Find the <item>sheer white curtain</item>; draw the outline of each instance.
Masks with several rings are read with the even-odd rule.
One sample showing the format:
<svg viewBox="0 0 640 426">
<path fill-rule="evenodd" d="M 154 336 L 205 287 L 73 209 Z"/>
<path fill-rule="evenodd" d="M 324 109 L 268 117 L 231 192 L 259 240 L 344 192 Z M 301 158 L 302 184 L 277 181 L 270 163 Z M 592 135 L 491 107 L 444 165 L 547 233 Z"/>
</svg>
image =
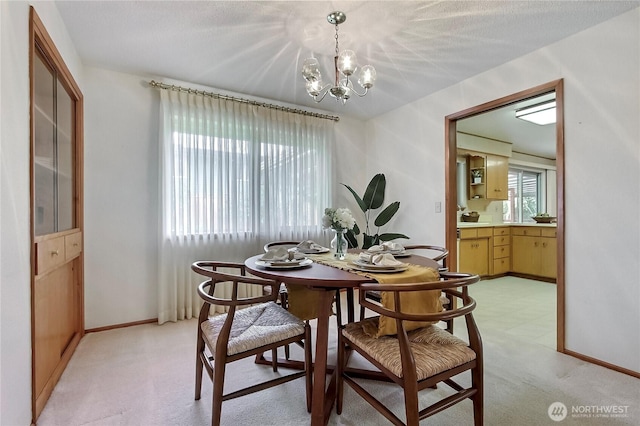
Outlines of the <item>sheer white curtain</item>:
<svg viewBox="0 0 640 426">
<path fill-rule="evenodd" d="M 334 180 L 331 165 L 334 132 L 332 121 L 233 101 L 161 89 L 160 127 L 161 223 L 159 255 L 158 323 L 190 318 L 198 315 L 200 303 L 195 287 L 204 279 L 191 271 L 190 266 L 195 260 L 213 260 L 240 261 L 261 251 L 264 243 L 273 240 L 322 239 L 321 218 L 325 207 L 329 207 Z"/>
</svg>

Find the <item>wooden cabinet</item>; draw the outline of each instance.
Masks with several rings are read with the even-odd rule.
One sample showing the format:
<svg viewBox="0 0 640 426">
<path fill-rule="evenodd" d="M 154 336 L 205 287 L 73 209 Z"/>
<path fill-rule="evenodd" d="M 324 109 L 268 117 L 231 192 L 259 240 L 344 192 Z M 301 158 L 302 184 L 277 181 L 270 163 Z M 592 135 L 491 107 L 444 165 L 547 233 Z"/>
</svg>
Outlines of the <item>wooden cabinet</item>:
<svg viewBox="0 0 640 426">
<path fill-rule="evenodd" d="M 486 156 L 471 154 L 467 156 L 468 171 L 469 197 L 470 199 L 477 198 L 487 198 L 486 187 Z"/>
<path fill-rule="evenodd" d="M 508 200 L 508 170 L 509 166 L 508 157 L 498 155 L 479 153 L 469 153 L 467 157 L 468 187 L 469 199 L 482 198 L 497 200 Z"/>
<path fill-rule="evenodd" d="M 508 158 L 506 157 L 495 155 L 486 155 L 486 198 L 497 200 L 508 200 Z"/>
<path fill-rule="evenodd" d="M 496 227 L 493 229 L 492 260 L 491 267 L 492 265 L 491 276 L 500 275 L 505 275 L 510 271 L 511 249 L 510 227 Z"/>
<path fill-rule="evenodd" d="M 490 267 L 490 254 L 489 245 L 493 232 L 491 227 L 479 227 L 475 228 L 460 229 L 459 253 L 458 257 L 459 261 L 458 270 L 462 272 L 474 273 L 483 276 L 489 275 Z"/>
<path fill-rule="evenodd" d="M 82 157 L 83 127 L 82 94 L 35 11 L 31 7 L 30 92 L 30 109 L 32 121 L 30 140 L 31 164 L 31 248 L 32 258 L 31 271 L 32 377 L 32 424 L 36 424 L 38 417 L 70 359 L 84 332 L 83 298 L 83 253 L 82 240 L 83 218 L 83 172 Z"/>
<path fill-rule="evenodd" d="M 512 230 L 512 272 L 522 274 L 555 279 L 557 274 L 557 259 L 556 228 L 528 227 L 514 227 Z"/>
</svg>

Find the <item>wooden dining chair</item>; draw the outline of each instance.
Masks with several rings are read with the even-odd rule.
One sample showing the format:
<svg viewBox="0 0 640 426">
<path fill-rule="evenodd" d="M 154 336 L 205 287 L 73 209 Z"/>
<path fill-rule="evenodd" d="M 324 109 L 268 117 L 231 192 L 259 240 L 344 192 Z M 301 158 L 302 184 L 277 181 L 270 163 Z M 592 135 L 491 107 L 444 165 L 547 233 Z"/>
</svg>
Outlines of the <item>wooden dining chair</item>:
<svg viewBox="0 0 640 426">
<path fill-rule="evenodd" d="M 421 254 L 439 263 L 439 272 L 448 272 L 447 261 L 449 253 L 448 249 L 439 246 L 418 244 L 419 245 L 408 245 L 404 247 L 406 251 L 421 251 Z M 380 292 L 376 290 L 366 292 L 366 297 L 379 303 L 381 300 Z M 451 302 L 444 294 L 441 299 L 441 302 L 444 309 L 449 309 L 451 305 Z M 446 329 L 453 334 L 453 320 L 445 321 Z M 360 306 L 360 320 L 364 320 L 365 310 L 364 306 Z"/>
<path fill-rule="evenodd" d="M 200 311 L 197 334 L 195 399 L 199 401 L 201 394 L 203 367 L 213 382 L 212 415 L 211 425 L 220 425 L 222 402 L 231 399 L 260 391 L 302 377 L 306 380 L 306 399 L 307 411 L 311 410 L 312 373 L 311 362 L 311 334 L 309 325 L 288 312 L 276 303 L 279 285 L 278 281 L 246 276 L 244 265 L 240 263 L 208 261 L 199 261 L 192 264 L 192 271 L 209 278 L 198 286 L 198 293 L 204 302 Z M 231 393 L 223 394 L 226 364 L 271 350 L 273 372 L 277 371 L 277 348 L 297 342 L 304 343 L 304 371 L 300 371 L 249 386 Z M 271 287 L 272 293 L 254 297 L 239 297 L 239 287 L 252 285 Z M 224 283 L 231 283 L 231 297 L 223 298 L 215 295 L 216 286 Z M 211 306 L 222 306 L 228 309 L 228 313 L 210 316 Z"/>
<path fill-rule="evenodd" d="M 439 281 L 410 284 L 362 284 L 359 299 L 360 303 L 380 315 L 395 319 L 397 334 L 373 338 L 365 331 L 377 329 L 380 316 L 368 318 L 359 322 L 346 324 L 340 331 L 338 337 L 337 396 L 336 410 L 339 415 L 343 409 L 344 387 L 345 382 L 394 425 L 418 426 L 419 421 L 470 398 L 473 404 L 474 424 L 478 426 L 483 425 L 483 355 L 481 338 L 472 314 L 477 303 L 468 295 L 468 286 L 479 281 L 478 275 L 442 272 L 443 279 Z M 350 354 L 355 350 L 378 369 L 374 372 L 380 380 L 390 381 L 399 386 L 404 394 L 405 408 L 405 421 L 399 418 L 379 399 L 361 385 L 346 367 Z M 452 300 L 458 301 L 458 307 L 434 313 L 403 313 L 400 294 L 410 291 L 422 291 L 441 290 Z M 458 338 L 437 325 L 432 325 L 407 331 L 409 321 L 420 321 L 437 322 L 464 316 L 467 327 L 467 341 Z M 449 395 L 425 408 L 420 409 L 418 395 L 420 391 L 436 386 L 443 382 L 453 390 Z M 393 307 L 385 307 L 366 298 L 365 291 L 376 289 L 392 293 Z M 471 373 L 470 387 L 463 387 L 452 378 L 466 371 Z"/>
</svg>

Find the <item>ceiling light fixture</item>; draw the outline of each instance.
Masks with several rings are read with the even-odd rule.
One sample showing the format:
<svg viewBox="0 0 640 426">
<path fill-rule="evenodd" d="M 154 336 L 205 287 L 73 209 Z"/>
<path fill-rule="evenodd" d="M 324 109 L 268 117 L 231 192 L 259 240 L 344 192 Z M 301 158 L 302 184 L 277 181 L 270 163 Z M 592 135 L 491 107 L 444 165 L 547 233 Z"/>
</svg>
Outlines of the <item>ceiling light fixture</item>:
<svg viewBox="0 0 640 426">
<path fill-rule="evenodd" d="M 551 124 L 556 122 L 556 104 L 555 100 L 552 100 L 519 109 L 515 111 L 516 118 L 531 122 L 540 125 L 544 125 Z"/>
<path fill-rule="evenodd" d="M 365 96 L 373 85 L 376 78 L 376 72 L 373 66 L 367 65 L 361 67 L 358 82 L 361 87 L 364 88 L 364 93 L 360 94 L 354 88 L 352 82 L 349 77 L 355 72 L 358 66 L 355 52 L 349 50 L 339 51 L 338 30 L 339 25 L 345 22 L 347 16 L 342 12 L 337 11 L 330 13 L 327 17 L 327 21 L 335 26 L 335 55 L 334 59 L 335 77 L 334 83 L 328 83 L 324 86 L 319 68 L 319 64 L 317 58 L 309 58 L 304 61 L 302 68 L 302 74 L 306 82 L 306 89 L 309 95 L 317 102 L 321 102 L 328 93 L 337 100 L 345 104 L 353 92 L 360 97 Z M 341 73 L 344 77 L 343 79 L 339 78 Z"/>
</svg>

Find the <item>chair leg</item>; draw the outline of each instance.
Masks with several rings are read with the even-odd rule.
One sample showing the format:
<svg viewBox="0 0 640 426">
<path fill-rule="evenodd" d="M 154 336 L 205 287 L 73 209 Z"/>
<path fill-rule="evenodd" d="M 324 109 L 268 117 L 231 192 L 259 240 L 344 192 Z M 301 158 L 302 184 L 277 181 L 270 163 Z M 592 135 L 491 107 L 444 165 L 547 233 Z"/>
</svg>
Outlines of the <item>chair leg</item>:
<svg viewBox="0 0 640 426">
<path fill-rule="evenodd" d="M 345 355 L 344 340 L 341 329 L 339 327 L 338 332 L 337 352 L 336 381 L 336 412 L 339 416 L 342 412 L 343 404 L 344 382 L 343 376 L 344 368 L 345 368 L 344 363 Z"/>
<path fill-rule="evenodd" d="M 212 415 L 211 426 L 220 426 L 222 402 L 224 386 L 224 381 L 226 365 L 226 359 L 218 360 L 214 360 L 213 383 L 212 410 Z"/>
<path fill-rule="evenodd" d="M 364 318 L 365 314 L 365 310 L 364 306 L 360 306 L 360 320 L 361 322 Z"/>
<path fill-rule="evenodd" d="M 312 398 L 313 382 L 312 378 L 313 376 L 313 369 L 311 345 L 311 329 L 308 322 L 305 325 L 304 351 L 305 361 L 305 374 L 306 396 L 307 411 L 311 413 Z"/>
<path fill-rule="evenodd" d="M 278 367 L 277 362 L 277 348 L 273 348 L 275 349 L 272 349 L 272 366 L 273 372 L 277 372 Z"/>
<path fill-rule="evenodd" d="M 406 426 L 419 426 L 419 414 L 418 397 L 418 393 L 417 389 L 416 382 L 410 384 L 404 388 L 405 398 L 406 422 Z"/>
<path fill-rule="evenodd" d="M 196 366 L 195 389 L 195 400 L 200 400 L 201 396 L 201 392 L 203 371 L 203 362 L 200 355 L 203 351 L 205 343 L 203 342 L 199 334 L 198 339 L 196 355 Z"/>
</svg>

